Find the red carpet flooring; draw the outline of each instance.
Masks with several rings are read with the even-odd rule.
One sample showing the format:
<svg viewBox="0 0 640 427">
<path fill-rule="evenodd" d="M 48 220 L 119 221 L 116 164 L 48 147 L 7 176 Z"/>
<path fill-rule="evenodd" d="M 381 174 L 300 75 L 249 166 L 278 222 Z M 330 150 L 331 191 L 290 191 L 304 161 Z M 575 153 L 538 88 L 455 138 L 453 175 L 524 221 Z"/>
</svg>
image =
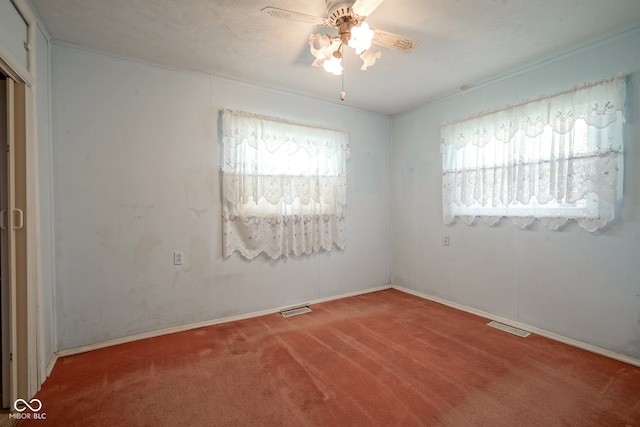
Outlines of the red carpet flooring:
<svg viewBox="0 0 640 427">
<path fill-rule="evenodd" d="M 285 319 L 277 314 L 178 333 L 61 358 L 38 394 L 46 420 L 20 421 L 19 426 L 465 426 L 640 426 L 640 368 L 532 335 L 525 339 L 486 326 L 487 320 L 393 290 L 387 290 L 312 306 L 313 312 Z"/>
</svg>

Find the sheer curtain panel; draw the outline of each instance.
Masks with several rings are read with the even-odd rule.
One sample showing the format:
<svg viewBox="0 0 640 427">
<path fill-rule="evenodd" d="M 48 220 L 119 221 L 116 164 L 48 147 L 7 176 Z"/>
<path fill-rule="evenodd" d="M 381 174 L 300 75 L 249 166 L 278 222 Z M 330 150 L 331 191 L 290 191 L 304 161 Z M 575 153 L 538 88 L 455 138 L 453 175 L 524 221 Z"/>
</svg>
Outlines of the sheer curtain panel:
<svg viewBox="0 0 640 427">
<path fill-rule="evenodd" d="M 307 254 L 324 249 L 330 251 L 333 245 L 345 248 L 346 162 L 349 156 L 348 134 L 344 131 L 291 122 L 287 120 L 225 109 L 221 111 L 223 147 L 222 182 L 223 204 L 222 214 L 223 226 L 223 257 L 238 251 L 249 260 L 263 252 L 273 259 L 283 256 Z"/>
<path fill-rule="evenodd" d="M 443 167 L 443 220 L 449 225 L 457 216 L 469 225 L 479 217 L 492 226 L 505 216 L 522 229 L 537 219 L 551 229 L 557 229 L 570 220 L 576 221 L 581 227 L 589 231 L 598 230 L 614 219 L 615 207 L 622 196 L 623 172 L 623 109 L 625 98 L 625 78 L 621 76 L 589 84 L 581 85 L 562 93 L 525 102 L 518 105 L 441 125 L 441 144 Z"/>
</svg>

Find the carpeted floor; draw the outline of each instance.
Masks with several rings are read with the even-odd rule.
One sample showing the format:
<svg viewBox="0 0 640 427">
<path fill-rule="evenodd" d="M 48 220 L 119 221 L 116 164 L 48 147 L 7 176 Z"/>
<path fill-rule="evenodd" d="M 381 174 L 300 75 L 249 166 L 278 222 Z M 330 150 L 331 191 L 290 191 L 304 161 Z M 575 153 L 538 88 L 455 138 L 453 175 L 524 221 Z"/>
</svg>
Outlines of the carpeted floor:
<svg viewBox="0 0 640 427">
<path fill-rule="evenodd" d="M 21 426 L 336 426 L 640 426 L 640 368 L 533 335 L 525 339 L 485 326 L 488 320 L 393 290 L 387 290 L 312 306 L 312 313 L 286 318 L 277 314 L 168 335 L 61 358 L 36 398 L 41 399 L 46 420 L 22 420 Z"/>
</svg>

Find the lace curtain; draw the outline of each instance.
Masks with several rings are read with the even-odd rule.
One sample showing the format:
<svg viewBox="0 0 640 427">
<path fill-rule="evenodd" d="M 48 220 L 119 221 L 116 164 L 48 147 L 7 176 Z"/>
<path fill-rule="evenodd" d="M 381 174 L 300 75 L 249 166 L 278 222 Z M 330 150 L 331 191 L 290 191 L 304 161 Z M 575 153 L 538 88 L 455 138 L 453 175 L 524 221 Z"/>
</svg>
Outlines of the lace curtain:
<svg viewBox="0 0 640 427">
<path fill-rule="evenodd" d="M 322 128 L 244 112 L 225 110 L 221 111 L 223 143 L 222 186 L 223 200 L 223 257 L 238 251 L 249 260 L 262 252 L 275 259 L 281 256 L 307 254 L 323 249 L 330 250 L 334 244 L 340 248 L 345 248 L 346 161 L 349 157 L 348 134 L 344 131 Z"/>
<path fill-rule="evenodd" d="M 537 219 L 553 230 L 574 219 L 584 230 L 593 231 L 601 228 L 614 218 L 615 204 L 622 196 L 623 168 L 623 109 L 625 98 L 625 78 L 620 76 L 594 83 L 575 87 L 567 92 L 526 102 L 519 105 L 454 122 L 443 124 L 441 130 L 441 146 L 443 166 L 443 219 L 447 225 L 459 217 L 467 224 L 473 223 L 478 216 L 492 226 L 505 216 L 521 228 L 526 228 Z"/>
</svg>

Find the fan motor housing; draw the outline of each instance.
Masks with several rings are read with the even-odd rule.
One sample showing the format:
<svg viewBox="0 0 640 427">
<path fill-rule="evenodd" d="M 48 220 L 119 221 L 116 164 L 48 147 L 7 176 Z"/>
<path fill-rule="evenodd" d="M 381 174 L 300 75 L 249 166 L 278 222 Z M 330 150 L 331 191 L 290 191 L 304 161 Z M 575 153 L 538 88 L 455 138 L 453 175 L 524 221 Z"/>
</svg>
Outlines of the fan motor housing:
<svg viewBox="0 0 640 427">
<path fill-rule="evenodd" d="M 345 20 L 340 18 L 350 17 L 354 16 L 353 15 L 351 7 L 352 7 L 355 1 L 333 0 L 327 0 L 327 5 L 328 17 L 333 25 L 338 25 L 340 20 L 344 21 Z"/>
</svg>

